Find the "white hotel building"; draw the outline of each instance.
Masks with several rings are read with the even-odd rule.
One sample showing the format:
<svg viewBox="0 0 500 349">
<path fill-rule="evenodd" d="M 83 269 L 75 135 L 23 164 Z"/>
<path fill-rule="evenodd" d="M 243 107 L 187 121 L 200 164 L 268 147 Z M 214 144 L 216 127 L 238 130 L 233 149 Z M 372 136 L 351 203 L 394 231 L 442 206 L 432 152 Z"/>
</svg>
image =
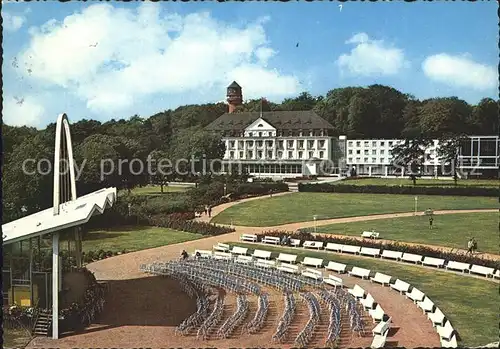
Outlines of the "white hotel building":
<svg viewBox="0 0 500 349">
<path fill-rule="evenodd" d="M 223 160 L 223 172 L 244 171 L 252 176 L 278 178 L 336 174 L 345 173 L 355 167 L 357 175 L 372 176 L 385 176 L 404 175 L 401 170 L 393 167 L 391 149 L 402 140 L 392 139 L 349 139 L 345 136 L 334 137 L 332 125 L 311 111 L 240 112 L 235 114 L 236 107 L 242 104 L 242 90 L 238 83 L 234 82 L 227 88 L 227 99 L 229 106 L 229 112 L 224 114 L 207 126 L 207 130 L 221 134 L 226 150 Z M 500 163 L 500 142 L 498 136 L 470 136 L 470 142 L 465 142 L 461 148 L 459 162 L 462 172 L 478 175 L 490 175 L 497 176 Z M 441 175 L 442 163 L 437 156 L 438 141 L 436 139 L 426 151 L 425 174 L 433 176 Z"/>
</svg>

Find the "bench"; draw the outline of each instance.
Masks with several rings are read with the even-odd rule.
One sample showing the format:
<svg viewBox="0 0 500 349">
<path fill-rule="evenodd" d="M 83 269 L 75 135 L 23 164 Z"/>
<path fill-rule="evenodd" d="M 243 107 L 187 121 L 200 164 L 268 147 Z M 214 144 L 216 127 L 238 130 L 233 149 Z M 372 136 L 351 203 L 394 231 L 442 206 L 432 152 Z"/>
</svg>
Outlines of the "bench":
<svg viewBox="0 0 500 349">
<path fill-rule="evenodd" d="M 382 273 L 376 272 L 377 273 L 373 276 L 375 277 L 370 277 L 370 281 L 372 282 L 376 282 L 382 284 L 384 287 L 386 283 L 388 286 L 392 277 L 388 275 Z"/>
<path fill-rule="evenodd" d="M 412 262 L 416 264 L 417 264 L 422 261 L 423 256 L 417 254 L 405 253 L 404 253 L 401 259 L 404 261 L 408 262 Z"/>
<path fill-rule="evenodd" d="M 375 304 L 375 301 L 373 297 L 370 293 L 368 293 L 366 298 L 360 300 L 360 302 L 366 310 L 373 309 Z"/>
<path fill-rule="evenodd" d="M 208 250 L 195 250 L 195 251 L 192 255 L 194 258 L 198 252 L 199 253 L 201 258 L 211 258 L 212 256 L 212 251 Z"/>
<path fill-rule="evenodd" d="M 296 263 L 297 256 L 295 255 L 288 254 L 284 253 L 280 253 L 277 259 L 277 261 L 291 263 Z"/>
<path fill-rule="evenodd" d="M 325 250 L 340 252 L 342 251 L 343 244 L 331 243 L 327 243 Z"/>
<path fill-rule="evenodd" d="M 265 236 L 261 241 L 262 243 L 266 243 L 278 245 L 280 244 L 280 238 L 278 237 Z"/>
<path fill-rule="evenodd" d="M 425 297 L 425 294 L 417 288 L 413 287 L 411 291 L 412 292 L 406 293 L 406 298 L 408 298 L 410 299 L 415 303 L 423 301 Z"/>
<path fill-rule="evenodd" d="M 422 260 L 422 265 L 429 265 L 437 267 L 437 268 L 444 267 L 445 260 L 443 259 L 431 257 L 424 257 L 423 262 Z"/>
<path fill-rule="evenodd" d="M 341 252 L 353 253 L 354 254 L 359 254 L 361 250 L 361 248 L 360 246 L 346 245 L 342 245 L 342 249 Z"/>
<path fill-rule="evenodd" d="M 360 286 L 356 284 L 352 289 L 349 289 L 347 290 L 349 294 L 350 294 L 354 297 L 358 299 L 360 298 L 364 298 L 365 294 L 365 293 L 364 289 L 360 287 Z"/>
<path fill-rule="evenodd" d="M 383 321 L 385 314 L 384 310 L 382 308 L 378 303 L 377 306 L 376 305 L 375 309 L 370 309 L 368 310 L 369 314 L 372 318 L 374 323 L 379 321 Z"/>
<path fill-rule="evenodd" d="M 213 246 L 213 250 L 223 252 L 228 252 L 230 250 L 230 246 L 227 244 L 222 243 L 218 243 L 218 244 Z"/>
<path fill-rule="evenodd" d="M 319 250 L 323 248 L 323 242 L 319 241 L 305 241 L 303 244 L 303 248 L 312 248 L 317 249 Z"/>
<path fill-rule="evenodd" d="M 240 255 L 234 260 L 236 263 L 245 264 L 251 264 L 253 261 L 253 257 L 244 255 Z"/>
<path fill-rule="evenodd" d="M 417 306 L 422 310 L 424 314 L 427 312 L 433 312 L 435 306 L 433 302 L 426 296 L 423 301 L 417 301 Z"/>
<path fill-rule="evenodd" d="M 371 348 L 384 348 L 386 341 L 387 335 L 388 335 L 391 323 L 391 318 L 390 318 L 386 321 L 381 321 L 372 331 L 374 337 L 371 346 Z"/>
<path fill-rule="evenodd" d="M 354 267 L 347 273 L 351 276 L 355 276 L 363 278 L 362 279 L 366 278 L 367 279 L 369 278 L 370 270 L 364 268 Z"/>
<path fill-rule="evenodd" d="M 454 334 L 454 330 L 449 320 L 445 322 L 444 326 L 437 326 L 436 329 L 437 333 L 439 334 L 441 338 L 448 340 L 451 339 L 452 335 Z"/>
<path fill-rule="evenodd" d="M 499 278 L 500 280 L 500 269 L 497 269 L 495 273 L 493 275 L 494 278 Z"/>
<path fill-rule="evenodd" d="M 232 258 L 232 257 L 231 253 L 227 252 L 223 252 L 217 251 L 213 253 L 213 258 L 219 260 L 231 260 Z"/>
<path fill-rule="evenodd" d="M 299 266 L 291 264 L 282 263 L 276 268 L 279 270 L 288 273 L 295 274 L 299 274 Z"/>
<path fill-rule="evenodd" d="M 386 258 L 390 259 L 401 260 L 403 255 L 403 252 L 397 251 L 387 250 L 383 250 L 382 255 L 381 253 L 381 258 Z"/>
<path fill-rule="evenodd" d="M 307 268 L 301 272 L 302 277 L 303 276 L 317 280 L 322 280 L 322 272 L 318 271 L 314 269 Z"/>
<path fill-rule="evenodd" d="M 379 233 L 372 231 L 364 231 L 363 233 L 362 231 L 361 237 L 366 238 L 370 238 L 374 239 L 379 238 Z"/>
<path fill-rule="evenodd" d="M 440 337 L 441 347 L 446 348 L 458 348 L 457 341 L 455 334 L 453 334 L 449 340 L 441 338 Z"/>
<path fill-rule="evenodd" d="M 268 268 L 273 268 L 276 266 L 276 262 L 272 260 L 268 260 L 258 259 L 254 262 L 254 266 L 265 268 L 270 269 Z"/>
<path fill-rule="evenodd" d="M 243 255 L 247 255 L 248 249 L 249 248 L 245 248 L 237 246 L 233 246 L 232 250 L 231 251 L 232 254 Z"/>
<path fill-rule="evenodd" d="M 360 254 L 363 255 L 368 255 L 376 257 L 380 256 L 380 249 L 376 248 L 361 247 Z"/>
<path fill-rule="evenodd" d="M 486 277 L 493 276 L 494 270 L 493 268 L 476 265 L 473 264 L 470 269 L 470 273 L 474 273 L 486 276 Z"/>
<path fill-rule="evenodd" d="M 343 286 L 343 280 L 340 278 L 333 275 L 329 275 L 328 277 L 323 279 L 324 283 L 326 283 L 336 288 L 338 287 L 342 288 Z"/>
<path fill-rule="evenodd" d="M 309 257 L 305 257 L 303 261 L 301 263 L 302 265 L 311 266 L 319 268 L 321 268 L 323 263 L 323 259 Z"/>
<path fill-rule="evenodd" d="M 440 325 L 438 326 L 443 326 L 445 320 L 445 316 L 440 309 L 436 307 L 435 311 L 432 313 L 428 313 L 428 317 L 430 321 L 431 320 L 433 324 L 433 326 Z"/>
<path fill-rule="evenodd" d="M 464 271 L 469 271 L 471 264 L 467 263 L 452 261 L 448 261 L 448 262 L 445 268 L 448 269 L 458 270 L 463 272 L 464 273 L 466 272 Z"/>
<path fill-rule="evenodd" d="M 251 234 L 242 234 L 240 237 L 240 239 L 241 241 L 256 242 L 258 241 L 258 239 L 257 235 Z"/>
<path fill-rule="evenodd" d="M 330 261 L 326 267 L 325 268 L 329 270 L 332 270 L 338 273 L 345 273 L 346 271 L 346 267 L 348 267 L 344 264 L 331 261 Z"/>
<path fill-rule="evenodd" d="M 402 294 L 408 292 L 411 285 L 399 279 L 397 279 L 395 283 L 389 285 L 391 288 L 396 290 L 400 292 L 400 294 Z"/>
<path fill-rule="evenodd" d="M 266 259 L 270 259 L 271 257 L 271 252 L 269 251 L 259 250 L 255 250 L 252 255 L 253 257 L 257 258 Z"/>
<path fill-rule="evenodd" d="M 290 239 L 291 246 L 294 247 L 299 247 L 300 245 L 301 240 L 297 239 Z"/>
</svg>

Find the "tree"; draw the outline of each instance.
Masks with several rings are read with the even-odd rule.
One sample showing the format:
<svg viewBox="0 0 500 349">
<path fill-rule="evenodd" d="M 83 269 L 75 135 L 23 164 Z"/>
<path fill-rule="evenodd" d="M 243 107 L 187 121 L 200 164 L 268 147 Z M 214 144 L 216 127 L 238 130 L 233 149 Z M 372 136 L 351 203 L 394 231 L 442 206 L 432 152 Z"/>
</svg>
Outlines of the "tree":
<svg viewBox="0 0 500 349">
<path fill-rule="evenodd" d="M 459 162 L 458 157 L 460 152 L 460 148 L 461 144 L 469 138 L 465 135 L 444 135 L 439 141 L 438 149 L 437 150 L 437 154 L 444 163 L 444 165 L 448 165 L 453 173 L 453 177 L 455 186 L 457 185 L 458 177 L 458 172 Z"/>
<path fill-rule="evenodd" d="M 471 113 L 471 108 L 466 102 L 455 97 L 451 97 L 449 98 L 436 98 L 428 100 L 420 109 L 420 124 L 422 131 L 427 137 L 438 138 L 444 134 L 455 135 L 461 134 L 467 131 L 469 118 Z"/>
<path fill-rule="evenodd" d="M 420 125 L 420 109 L 424 104 L 418 100 L 410 99 L 403 110 L 403 118 L 404 126 L 401 132 L 402 138 L 411 138 L 418 137 L 422 132 Z"/>
<path fill-rule="evenodd" d="M 161 193 L 165 192 L 164 191 L 164 186 L 167 185 L 169 180 L 173 179 L 173 175 L 172 168 L 167 167 L 171 164 L 168 163 L 169 157 L 166 151 L 159 150 L 154 150 L 149 154 L 148 159 L 150 163 L 151 177 L 153 183 L 161 186 Z"/>
<path fill-rule="evenodd" d="M 391 151 L 392 161 L 394 166 L 402 171 L 408 170 L 409 177 L 415 186 L 417 178 L 421 177 L 424 166 L 424 163 L 426 159 L 425 149 L 428 148 L 432 141 L 422 137 L 414 139 L 407 139 L 401 143 L 393 147 Z"/>
<path fill-rule="evenodd" d="M 347 136 L 352 138 L 359 137 L 365 137 L 369 136 L 376 122 L 374 110 L 374 106 L 371 102 L 366 93 L 358 93 L 350 100 L 349 109 L 348 123 L 348 127 Z"/>
<path fill-rule="evenodd" d="M 470 123 L 476 134 L 481 135 L 499 135 L 499 120 L 498 116 L 499 108 L 498 102 L 490 98 L 484 98 L 477 105 L 473 107 Z"/>
<path fill-rule="evenodd" d="M 315 106 L 321 99 L 320 97 L 314 97 L 307 92 L 302 92 L 298 97 L 294 98 L 288 98 L 284 100 L 281 104 L 281 109 L 287 111 L 303 111 L 312 110 Z"/>
</svg>

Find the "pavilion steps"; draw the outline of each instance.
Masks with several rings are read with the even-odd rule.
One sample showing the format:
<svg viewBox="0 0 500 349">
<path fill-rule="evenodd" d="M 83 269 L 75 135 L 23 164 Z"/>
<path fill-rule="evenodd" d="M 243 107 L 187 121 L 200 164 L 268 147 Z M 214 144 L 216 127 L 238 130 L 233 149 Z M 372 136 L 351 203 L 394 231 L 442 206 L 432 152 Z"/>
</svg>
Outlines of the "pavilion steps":
<svg viewBox="0 0 500 349">
<path fill-rule="evenodd" d="M 52 319 L 52 311 L 47 309 L 40 309 L 40 310 L 33 329 L 33 334 L 37 336 L 48 336 L 49 334 L 49 329 Z"/>
</svg>

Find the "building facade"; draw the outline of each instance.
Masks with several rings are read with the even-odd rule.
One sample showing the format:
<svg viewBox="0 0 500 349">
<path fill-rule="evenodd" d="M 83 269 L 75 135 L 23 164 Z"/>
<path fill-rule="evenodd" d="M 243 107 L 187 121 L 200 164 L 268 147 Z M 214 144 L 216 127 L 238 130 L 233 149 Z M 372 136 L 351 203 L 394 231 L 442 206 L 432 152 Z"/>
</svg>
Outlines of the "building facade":
<svg viewBox="0 0 500 349">
<path fill-rule="evenodd" d="M 222 163 L 222 170 L 226 173 L 233 172 L 246 173 L 252 176 L 278 178 L 347 174 L 354 168 L 357 175 L 382 177 L 389 176 L 405 176 L 405 169 L 393 164 L 392 149 L 403 141 L 399 139 L 349 139 L 345 136 L 333 136 L 333 125 L 311 111 L 240 112 L 236 112 L 237 107 L 243 103 L 242 87 L 234 81 L 227 89 L 227 101 L 229 105 L 229 112 L 224 114 L 207 126 L 208 130 L 219 133 L 226 147 L 226 151 Z M 468 140 L 464 141 L 460 148 L 458 163 L 460 177 L 477 176 L 497 177 L 500 163 L 500 143 L 499 136 L 469 136 Z M 452 175 L 449 164 L 444 164 L 438 155 L 439 141 L 434 139 L 425 152 L 423 175 L 436 177 Z"/>
</svg>

